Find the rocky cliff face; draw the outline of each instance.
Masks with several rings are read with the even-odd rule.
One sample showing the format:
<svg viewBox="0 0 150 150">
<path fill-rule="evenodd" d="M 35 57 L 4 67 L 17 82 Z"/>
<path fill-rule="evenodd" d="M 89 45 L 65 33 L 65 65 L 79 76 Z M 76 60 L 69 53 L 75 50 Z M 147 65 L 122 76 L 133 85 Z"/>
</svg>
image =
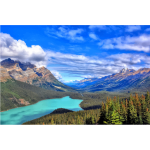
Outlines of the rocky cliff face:
<svg viewBox="0 0 150 150">
<path fill-rule="evenodd" d="M 50 82 L 52 82 L 57 81 L 57 80 L 49 70 L 44 67 L 40 67 L 42 68 L 35 68 L 33 69 L 36 74 L 40 77 L 42 77 L 45 81 Z"/>
<path fill-rule="evenodd" d="M 21 61 L 16 61 L 12 60 L 9 58 L 7 59 L 6 59 L 1 62 L 1 66 L 3 66 L 5 68 L 11 68 L 9 69 L 13 68 L 17 63 L 19 67 L 24 71 L 28 68 L 32 68 L 37 67 L 29 62 L 23 63 L 19 62 Z"/>
<path fill-rule="evenodd" d="M 9 79 L 11 79 L 11 77 L 7 71 L 7 69 L 3 68 L 5 67 L 0 66 L 0 82 L 5 82 Z"/>
<path fill-rule="evenodd" d="M 9 99 L 12 103 L 16 103 L 15 102 L 20 105 L 25 105 L 26 106 L 30 104 L 29 102 L 24 99 L 18 99 L 15 97 L 10 98 Z"/>
<path fill-rule="evenodd" d="M 14 69 L 15 70 L 8 71 L 8 72 L 13 79 L 14 77 L 14 79 L 22 82 L 26 82 L 32 84 L 32 80 L 36 78 L 39 78 L 37 74 L 32 70 L 34 69 L 30 69 L 25 71 L 22 71 L 24 70 L 18 71 Z"/>
</svg>

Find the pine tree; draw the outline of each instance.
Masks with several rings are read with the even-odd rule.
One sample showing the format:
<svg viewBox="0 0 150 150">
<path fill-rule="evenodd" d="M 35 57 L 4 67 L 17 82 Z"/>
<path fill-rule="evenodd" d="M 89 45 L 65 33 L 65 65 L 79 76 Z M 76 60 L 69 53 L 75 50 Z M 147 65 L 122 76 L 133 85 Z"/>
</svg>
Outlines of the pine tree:
<svg viewBox="0 0 150 150">
<path fill-rule="evenodd" d="M 150 113 L 148 108 L 147 107 L 145 113 L 144 111 L 143 120 L 143 124 L 150 124 Z"/>
<path fill-rule="evenodd" d="M 104 120 L 103 118 L 103 123 L 106 124 L 122 124 L 123 120 L 124 120 L 122 116 L 121 117 L 120 103 L 118 99 L 116 102 L 116 98 L 115 96 L 112 102 L 111 98 L 107 103 L 106 108 L 106 114 Z"/>
<path fill-rule="evenodd" d="M 150 100 L 150 96 L 148 90 L 145 98 L 146 101 L 149 101 Z"/>
<path fill-rule="evenodd" d="M 143 122 L 144 124 L 144 117 L 146 110 L 147 106 L 146 105 L 145 96 L 142 95 L 141 98 L 141 113 Z"/>
<path fill-rule="evenodd" d="M 130 96 L 129 100 L 132 101 L 133 101 L 133 97 L 131 93 Z"/>
<path fill-rule="evenodd" d="M 122 116 L 120 115 L 119 114 L 119 113 L 114 110 L 111 115 L 106 118 L 108 119 L 104 121 L 104 124 L 122 124 L 122 123 L 124 120 Z"/>
<path fill-rule="evenodd" d="M 135 94 L 134 104 L 136 111 L 138 107 L 139 99 L 138 94 Z"/>
<path fill-rule="evenodd" d="M 100 118 L 98 122 L 99 124 L 103 124 L 103 122 L 106 118 L 106 112 L 104 103 L 102 101 L 102 106 L 100 110 L 100 117 L 98 118 Z M 108 98 L 107 99 L 108 101 Z M 87 118 L 88 118 L 88 117 L 87 116 Z"/>
<path fill-rule="evenodd" d="M 53 125 L 54 124 L 53 117 L 51 120 L 51 124 Z"/>
<path fill-rule="evenodd" d="M 126 104 L 126 108 L 128 108 L 128 100 L 126 98 L 125 106 Z"/>
<path fill-rule="evenodd" d="M 78 124 L 80 125 L 81 123 L 79 115 L 78 114 L 77 123 Z"/>
<path fill-rule="evenodd" d="M 141 114 L 141 102 L 139 100 L 137 107 L 137 112 L 140 116 Z"/>
<path fill-rule="evenodd" d="M 127 123 L 127 110 L 124 104 L 122 104 L 120 115 L 122 116 L 124 121 L 122 122 Z"/>
<path fill-rule="evenodd" d="M 138 122 L 137 113 L 137 112 L 133 104 L 133 101 L 129 101 L 128 115 L 128 123 L 131 124 L 136 124 Z"/>
<path fill-rule="evenodd" d="M 138 120 L 138 124 L 143 124 L 142 116 L 140 115 L 139 114 Z"/>
<path fill-rule="evenodd" d="M 117 96 L 117 102 L 119 102 L 119 96 Z"/>
<path fill-rule="evenodd" d="M 94 116 L 92 116 L 91 119 L 92 124 L 95 124 L 96 123 L 95 120 Z"/>
</svg>

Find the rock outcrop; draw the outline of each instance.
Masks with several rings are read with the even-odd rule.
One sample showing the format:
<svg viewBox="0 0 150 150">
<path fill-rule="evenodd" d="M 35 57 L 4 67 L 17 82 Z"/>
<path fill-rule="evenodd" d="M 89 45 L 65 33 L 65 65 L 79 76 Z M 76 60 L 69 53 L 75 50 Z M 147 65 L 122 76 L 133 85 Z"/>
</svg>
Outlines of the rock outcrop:
<svg viewBox="0 0 150 150">
<path fill-rule="evenodd" d="M 24 71 L 20 68 L 18 66 L 17 68 L 13 67 L 13 68 L 10 72 L 10 68 L 8 72 L 10 75 L 10 76 L 16 80 L 23 82 L 26 82 L 32 84 L 32 80 L 36 78 L 39 78 L 37 74 L 35 73 L 33 69 L 30 68 Z"/>
<path fill-rule="evenodd" d="M 0 82 L 5 82 L 9 79 L 12 79 L 7 70 L 8 69 L 3 68 L 5 67 L 0 66 Z"/>
<path fill-rule="evenodd" d="M 48 82 L 52 82 L 57 81 L 57 80 L 49 70 L 44 67 L 40 67 L 42 68 L 35 68 L 33 69 L 36 74 L 40 77 L 43 77 L 41 78 Z"/>
<path fill-rule="evenodd" d="M 15 102 L 19 104 L 20 105 L 25 105 L 26 106 L 30 104 L 29 102 L 24 99 L 18 99 L 15 97 L 11 98 L 8 98 L 13 102 Z"/>
<path fill-rule="evenodd" d="M 5 68 L 11 68 L 15 66 L 17 64 L 19 64 L 19 67 L 23 70 L 25 71 L 27 68 L 32 68 L 37 67 L 29 62 L 23 63 L 22 63 L 19 61 L 15 61 L 9 58 L 7 59 L 6 59 L 1 62 L 1 66 L 3 66 Z"/>
</svg>

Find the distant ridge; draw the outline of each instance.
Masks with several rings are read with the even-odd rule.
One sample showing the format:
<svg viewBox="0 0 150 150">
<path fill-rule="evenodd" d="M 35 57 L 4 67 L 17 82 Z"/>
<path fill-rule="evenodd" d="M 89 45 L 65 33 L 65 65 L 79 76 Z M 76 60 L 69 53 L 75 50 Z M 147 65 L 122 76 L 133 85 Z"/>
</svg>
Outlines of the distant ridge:
<svg viewBox="0 0 150 150">
<path fill-rule="evenodd" d="M 89 92 L 104 91 L 102 90 L 109 91 L 116 91 L 137 90 L 148 91 L 146 90 L 150 89 L 150 68 L 142 68 L 138 70 L 137 71 L 133 69 L 124 68 L 118 73 L 114 74 L 100 78 L 87 78 L 77 82 L 75 84 L 69 85 L 72 87 L 80 90 L 81 89 L 85 91 Z"/>
</svg>

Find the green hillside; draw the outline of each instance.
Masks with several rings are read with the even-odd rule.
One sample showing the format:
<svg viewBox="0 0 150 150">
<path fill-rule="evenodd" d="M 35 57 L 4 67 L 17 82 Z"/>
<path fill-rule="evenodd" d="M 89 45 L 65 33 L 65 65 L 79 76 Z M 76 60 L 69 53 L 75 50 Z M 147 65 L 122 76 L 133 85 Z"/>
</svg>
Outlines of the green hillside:
<svg viewBox="0 0 150 150">
<path fill-rule="evenodd" d="M 107 97 L 113 98 L 115 96 L 119 96 L 120 99 L 125 99 L 129 97 L 131 93 L 135 94 L 136 91 L 140 96 L 144 92 L 137 92 L 139 90 L 135 89 L 135 90 L 130 92 L 128 91 L 124 91 L 123 93 L 115 92 L 102 91 L 93 93 L 89 92 L 80 93 L 74 92 L 64 92 L 48 90 L 35 86 L 22 82 L 13 79 L 11 80 L 7 80 L 7 82 L 1 82 L 1 111 L 5 111 L 5 110 L 23 106 L 26 106 L 23 104 L 19 104 L 19 99 L 23 99 L 28 103 L 33 104 L 41 100 L 47 99 L 60 98 L 67 96 L 69 96 L 74 99 L 81 99 L 83 100 L 80 105 L 84 110 L 95 109 L 100 108 L 100 106 L 102 103 L 102 101 L 106 101 Z"/>
<path fill-rule="evenodd" d="M 56 79 L 53 80 L 55 81 L 51 82 L 53 83 L 45 81 L 45 79 L 40 78 L 40 80 L 43 82 L 39 82 L 39 79 L 37 79 L 32 80 L 32 85 L 34 85 L 40 87 L 44 89 L 56 91 L 67 92 L 76 92 L 77 90 L 64 84 L 60 82 Z"/>
<path fill-rule="evenodd" d="M 22 82 L 13 79 L 11 80 L 7 80 L 7 82 L 1 82 L 1 111 L 5 111 L 5 110 L 14 108 L 24 106 L 26 105 L 19 104 L 18 101 L 19 99 L 23 99 L 31 104 L 33 104 L 41 100 L 46 99 L 61 98 L 65 96 L 69 96 L 72 98 L 80 98 L 80 100 L 82 96 L 78 93 L 68 92 L 63 92 L 47 90 L 39 87 L 35 86 Z"/>
</svg>

